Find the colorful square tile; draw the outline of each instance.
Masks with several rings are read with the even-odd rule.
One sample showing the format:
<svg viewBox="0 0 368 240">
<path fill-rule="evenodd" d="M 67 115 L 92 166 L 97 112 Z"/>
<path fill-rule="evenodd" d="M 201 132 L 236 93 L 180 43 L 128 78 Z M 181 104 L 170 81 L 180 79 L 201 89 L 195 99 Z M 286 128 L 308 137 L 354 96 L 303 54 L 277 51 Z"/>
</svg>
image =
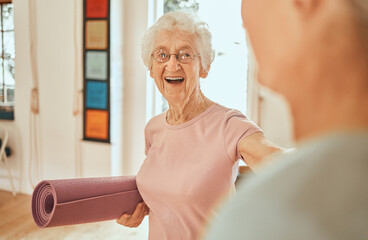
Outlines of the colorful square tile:
<svg viewBox="0 0 368 240">
<path fill-rule="evenodd" d="M 86 24 L 85 31 L 85 48 L 88 49 L 94 49 L 103 50 L 107 49 L 108 43 L 108 24 L 106 20 L 87 20 L 85 24 Z"/>
<path fill-rule="evenodd" d="M 108 70 L 107 63 L 108 59 L 107 52 L 103 51 L 87 51 L 86 54 L 86 59 L 85 68 L 86 66 L 85 77 L 86 79 L 99 80 L 107 80 L 108 76 Z"/>
<path fill-rule="evenodd" d="M 88 108 L 101 109 L 106 110 L 107 108 L 107 82 L 106 82 L 87 81 L 86 88 L 86 107 Z"/>
<path fill-rule="evenodd" d="M 85 127 L 85 137 L 88 138 L 99 139 L 104 140 L 108 140 L 109 118 L 108 113 L 107 111 L 97 110 L 86 110 Z"/>
<path fill-rule="evenodd" d="M 105 18 L 107 17 L 108 9 L 108 0 L 86 0 L 86 18 Z"/>
</svg>

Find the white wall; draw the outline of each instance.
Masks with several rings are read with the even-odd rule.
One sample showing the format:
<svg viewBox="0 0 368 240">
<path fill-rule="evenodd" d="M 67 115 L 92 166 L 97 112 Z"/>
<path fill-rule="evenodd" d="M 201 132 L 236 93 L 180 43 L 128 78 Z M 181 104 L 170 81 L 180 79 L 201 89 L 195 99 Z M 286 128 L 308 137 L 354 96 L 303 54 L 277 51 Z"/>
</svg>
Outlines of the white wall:
<svg viewBox="0 0 368 240">
<path fill-rule="evenodd" d="M 82 89 L 82 0 L 32 0 L 34 4 L 34 9 L 36 32 L 36 47 L 39 88 L 40 112 L 38 116 L 39 129 L 40 153 L 39 176 L 36 176 L 36 167 L 33 160 L 32 171 L 33 183 L 43 179 L 102 176 L 122 174 L 135 174 L 144 158 L 145 88 L 145 80 L 146 72 L 140 59 L 140 39 L 147 26 L 147 0 L 112 1 L 113 7 L 112 11 L 114 19 L 121 21 L 113 24 L 112 35 L 116 37 L 111 50 L 115 55 L 111 66 L 117 71 L 112 72 L 113 101 L 112 105 L 119 108 L 112 113 L 113 120 L 111 125 L 116 127 L 113 131 L 112 144 L 81 141 L 81 115 L 73 116 L 75 92 Z M 15 14 L 15 45 L 16 57 L 15 61 L 16 71 L 15 121 L 0 120 L 0 124 L 7 127 L 10 133 L 9 145 L 13 151 L 13 155 L 9 159 L 10 164 L 18 192 L 31 193 L 32 189 L 29 179 L 30 147 L 30 95 L 32 87 L 32 81 L 29 28 L 29 1 L 23 0 L 14 0 Z M 4 166 L 0 165 L 0 189 L 10 190 L 10 186 Z M 79 107 L 83 106 L 80 101 Z"/>
<path fill-rule="evenodd" d="M 54 1 L 40 0 L 35 2 L 36 40 L 35 44 L 37 56 L 39 89 L 40 113 L 38 117 L 40 144 L 40 157 L 42 164 L 39 168 L 40 174 L 33 179 L 35 181 L 52 178 L 74 177 L 74 120 L 72 112 L 74 78 L 73 74 L 74 68 L 73 21 L 73 1 Z M 18 178 L 17 187 L 18 191 L 30 193 L 32 189 L 28 180 L 30 153 L 30 95 L 32 87 L 32 76 L 30 60 L 29 11 L 28 1 L 19 1 L 14 1 L 15 29 L 16 72 L 15 121 L 8 121 L 4 123 L 11 132 L 20 132 L 16 135 L 11 134 L 10 138 L 13 144 L 9 144 L 15 154 L 9 159 L 12 163 L 13 174 Z M 1 187 L 6 186 L 7 181 L 1 181 Z M 32 173 L 37 173 L 34 167 Z"/>
<path fill-rule="evenodd" d="M 124 9 L 124 39 L 123 43 L 124 71 L 123 76 L 124 80 L 123 91 L 123 130 L 122 134 L 123 138 L 123 174 L 128 175 L 135 174 L 139 169 L 145 157 L 144 152 L 144 130 L 146 118 L 146 69 L 141 59 L 141 40 L 144 33 L 147 28 L 148 18 L 148 1 L 140 0 L 130 0 L 125 2 Z"/>
</svg>

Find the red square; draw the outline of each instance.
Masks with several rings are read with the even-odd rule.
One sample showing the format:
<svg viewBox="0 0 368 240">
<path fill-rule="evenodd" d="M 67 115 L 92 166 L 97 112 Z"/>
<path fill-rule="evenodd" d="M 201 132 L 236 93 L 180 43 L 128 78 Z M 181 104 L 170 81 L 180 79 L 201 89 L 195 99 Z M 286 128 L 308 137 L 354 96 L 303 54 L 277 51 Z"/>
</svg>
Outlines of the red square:
<svg viewBox="0 0 368 240">
<path fill-rule="evenodd" d="M 108 0 L 86 0 L 86 18 L 105 18 L 107 17 L 108 9 Z"/>
</svg>

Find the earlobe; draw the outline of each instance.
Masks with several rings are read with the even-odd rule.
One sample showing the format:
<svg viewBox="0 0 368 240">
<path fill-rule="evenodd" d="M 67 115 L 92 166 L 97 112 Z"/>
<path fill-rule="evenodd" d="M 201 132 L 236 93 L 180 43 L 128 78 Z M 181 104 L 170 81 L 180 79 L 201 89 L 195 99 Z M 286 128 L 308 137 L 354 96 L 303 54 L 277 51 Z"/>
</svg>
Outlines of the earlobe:
<svg viewBox="0 0 368 240">
<path fill-rule="evenodd" d="M 153 78 L 155 78 L 153 76 L 152 65 L 149 70 L 150 74 L 150 77 Z"/>
<path fill-rule="evenodd" d="M 204 78 L 203 79 L 207 77 L 208 76 L 208 72 L 210 71 L 204 71 L 201 67 L 200 74 L 200 78 Z"/>
<path fill-rule="evenodd" d="M 323 1 L 324 0 L 292 0 L 293 2 L 294 7 L 300 12 L 304 15 L 310 15 L 310 14 L 315 12 L 316 10 L 320 5 Z"/>
<path fill-rule="evenodd" d="M 200 77 L 202 78 L 206 78 L 208 76 L 208 72 L 201 72 Z"/>
</svg>

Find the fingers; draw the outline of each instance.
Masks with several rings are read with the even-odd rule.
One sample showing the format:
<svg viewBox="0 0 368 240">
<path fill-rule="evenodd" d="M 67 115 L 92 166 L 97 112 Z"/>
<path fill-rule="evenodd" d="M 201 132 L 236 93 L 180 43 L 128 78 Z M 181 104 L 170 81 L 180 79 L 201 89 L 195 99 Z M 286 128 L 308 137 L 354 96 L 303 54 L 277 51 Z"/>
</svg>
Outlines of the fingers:
<svg viewBox="0 0 368 240">
<path fill-rule="evenodd" d="M 121 217 L 115 221 L 118 223 L 125 226 L 125 225 L 127 221 L 130 217 L 130 215 L 128 214 L 125 214 L 121 215 Z"/>
<path fill-rule="evenodd" d="M 149 214 L 149 207 L 145 204 L 144 216 Z"/>
<path fill-rule="evenodd" d="M 132 215 L 124 214 L 120 217 L 120 218 L 116 220 L 117 223 L 124 226 L 132 228 L 138 227 L 142 221 L 143 220 L 137 219 L 132 218 Z"/>
<path fill-rule="evenodd" d="M 143 202 L 142 202 L 138 204 L 137 205 L 132 215 L 133 218 L 140 218 L 142 214 L 142 210 L 143 212 L 144 210 L 145 203 Z"/>
<path fill-rule="evenodd" d="M 149 209 L 147 205 L 146 206 L 145 202 L 142 202 L 142 204 L 139 211 L 140 211 L 139 218 L 143 218 L 142 219 L 147 215 L 148 215 Z"/>
<path fill-rule="evenodd" d="M 143 202 L 142 202 L 138 204 L 137 205 L 132 215 L 126 214 L 126 213 L 121 216 L 120 218 L 116 220 L 117 223 L 128 227 L 136 227 L 140 225 L 144 218 L 148 213 L 149 209 L 145 203 Z"/>
</svg>

